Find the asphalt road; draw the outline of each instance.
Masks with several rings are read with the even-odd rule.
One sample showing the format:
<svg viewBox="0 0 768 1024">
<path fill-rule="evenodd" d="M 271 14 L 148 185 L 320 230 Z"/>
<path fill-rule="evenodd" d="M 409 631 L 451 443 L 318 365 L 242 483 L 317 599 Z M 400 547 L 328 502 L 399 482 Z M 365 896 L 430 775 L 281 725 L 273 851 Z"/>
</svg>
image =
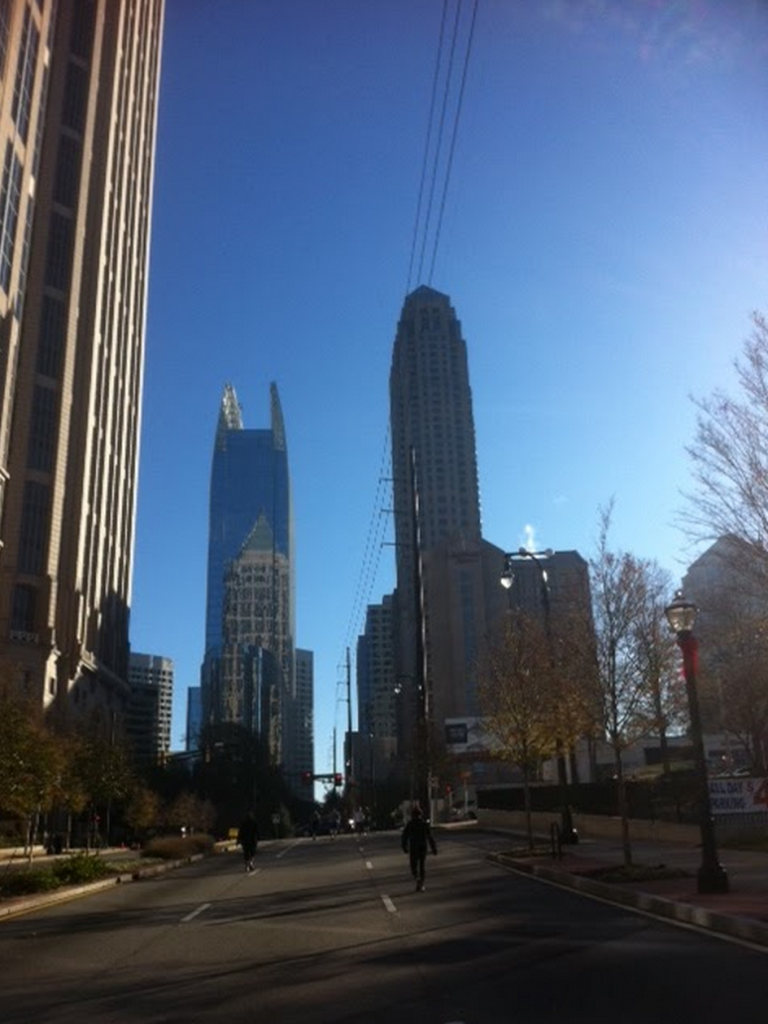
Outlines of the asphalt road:
<svg viewBox="0 0 768 1024">
<path fill-rule="evenodd" d="M 5 1024 L 174 1022 L 271 1020 L 275 1024 L 334 1022 L 378 1024 L 556 1024 L 640 1024 L 764 1021 L 768 996 L 768 953 L 645 917 L 505 871 L 485 858 L 508 841 L 479 833 L 438 833 L 439 856 L 428 858 L 427 891 L 416 894 L 396 832 L 357 837 L 265 843 L 259 849 L 256 872 L 246 875 L 239 853 L 224 854 L 156 878 L 125 885 L 0 924 L 0 1020 Z"/>
</svg>

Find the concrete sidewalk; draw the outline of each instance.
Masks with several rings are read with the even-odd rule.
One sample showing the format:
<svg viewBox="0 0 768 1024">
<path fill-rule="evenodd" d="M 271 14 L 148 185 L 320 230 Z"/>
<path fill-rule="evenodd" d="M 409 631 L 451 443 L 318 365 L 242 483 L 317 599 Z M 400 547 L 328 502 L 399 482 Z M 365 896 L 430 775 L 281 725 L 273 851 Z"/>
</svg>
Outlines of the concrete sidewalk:
<svg viewBox="0 0 768 1024">
<path fill-rule="evenodd" d="M 561 859 L 548 855 L 531 857 L 502 852 L 492 855 L 493 859 L 512 869 L 612 902 L 635 908 L 656 916 L 693 925 L 768 947 L 768 854 L 764 853 L 722 849 L 718 852 L 720 862 L 727 871 L 730 891 L 726 894 L 698 894 L 697 875 L 701 860 L 700 847 L 659 841 L 632 841 L 633 863 L 638 866 L 664 866 L 686 872 L 682 877 L 643 882 L 606 883 L 595 876 L 599 869 L 623 864 L 624 858 L 620 843 L 610 839 L 585 838 L 573 846 L 564 846 Z M 519 833 L 510 833 L 510 849 L 513 835 L 519 840 Z"/>
</svg>

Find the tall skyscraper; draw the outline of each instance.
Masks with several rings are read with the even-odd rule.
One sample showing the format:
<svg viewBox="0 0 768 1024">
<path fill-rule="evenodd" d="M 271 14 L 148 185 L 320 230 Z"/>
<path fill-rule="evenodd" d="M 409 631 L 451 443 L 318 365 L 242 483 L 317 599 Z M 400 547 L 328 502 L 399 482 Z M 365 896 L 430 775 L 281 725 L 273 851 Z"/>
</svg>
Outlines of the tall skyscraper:
<svg viewBox="0 0 768 1024">
<path fill-rule="evenodd" d="M 174 667 L 172 660 L 162 656 L 131 652 L 129 662 L 130 695 L 128 705 L 126 724 L 126 733 L 134 760 L 142 765 L 163 763 L 170 753 Z"/>
<path fill-rule="evenodd" d="M 456 314 L 447 296 L 423 285 L 407 296 L 403 307 L 394 344 L 390 378 L 390 411 L 392 442 L 392 460 L 398 581 L 410 578 L 414 546 L 413 502 L 415 489 L 418 498 L 420 543 L 425 551 L 444 541 L 460 539 L 478 543 L 481 535 L 478 478 L 473 415 L 466 346 Z"/>
<path fill-rule="evenodd" d="M 481 539 L 480 512 L 475 436 L 466 347 L 459 322 L 447 296 L 423 285 L 406 297 L 395 337 L 390 376 L 390 408 L 397 577 L 395 609 L 395 673 L 402 696 L 400 726 L 401 754 L 412 757 L 416 718 L 425 719 L 434 741 L 440 738 L 444 718 L 467 713 L 474 707 L 476 656 L 486 623 L 484 567 L 490 559 Z M 448 675 L 433 671 L 436 654 L 442 647 L 461 653 L 459 660 L 447 663 Z"/>
<path fill-rule="evenodd" d="M 0 146 L 3 162 L 0 196 L 0 555 L 0 662 L 6 675 L 46 707 L 56 703 L 120 714 L 128 697 L 128 642 L 154 157 L 164 0 L 6 0 L 0 6 Z"/>
<path fill-rule="evenodd" d="M 283 418 L 276 384 L 271 385 L 271 425 L 269 429 L 245 429 L 233 386 L 225 385 L 217 426 L 211 475 L 206 617 L 206 643 L 201 679 L 204 726 L 231 723 L 242 725 L 267 742 L 273 762 L 279 763 L 283 756 L 283 712 L 295 692 L 295 619 L 293 529 L 287 448 Z"/>
</svg>

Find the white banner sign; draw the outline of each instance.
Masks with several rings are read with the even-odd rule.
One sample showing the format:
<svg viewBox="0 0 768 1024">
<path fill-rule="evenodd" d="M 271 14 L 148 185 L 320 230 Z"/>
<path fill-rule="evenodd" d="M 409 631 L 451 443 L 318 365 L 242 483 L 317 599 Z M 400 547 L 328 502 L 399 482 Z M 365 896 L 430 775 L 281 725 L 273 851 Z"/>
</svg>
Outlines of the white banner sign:
<svg viewBox="0 0 768 1024">
<path fill-rule="evenodd" d="M 709 787 L 711 807 L 713 814 L 728 814 L 768 812 L 768 780 L 756 778 L 746 778 L 733 777 L 709 779 Z"/>
</svg>

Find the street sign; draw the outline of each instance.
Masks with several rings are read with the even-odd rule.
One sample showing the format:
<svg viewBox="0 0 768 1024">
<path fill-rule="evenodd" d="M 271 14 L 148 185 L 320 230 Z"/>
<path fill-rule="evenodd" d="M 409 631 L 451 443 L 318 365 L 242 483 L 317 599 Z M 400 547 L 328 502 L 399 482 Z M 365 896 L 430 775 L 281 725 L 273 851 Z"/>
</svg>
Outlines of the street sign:
<svg viewBox="0 0 768 1024">
<path fill-rule="evenodd" d="M 768 780 L 760 778 L 736 777 L 710 778 L 709 783 L 710 800 L 712 813 L 716 815 L 768 812 Z"/>
</svg>

